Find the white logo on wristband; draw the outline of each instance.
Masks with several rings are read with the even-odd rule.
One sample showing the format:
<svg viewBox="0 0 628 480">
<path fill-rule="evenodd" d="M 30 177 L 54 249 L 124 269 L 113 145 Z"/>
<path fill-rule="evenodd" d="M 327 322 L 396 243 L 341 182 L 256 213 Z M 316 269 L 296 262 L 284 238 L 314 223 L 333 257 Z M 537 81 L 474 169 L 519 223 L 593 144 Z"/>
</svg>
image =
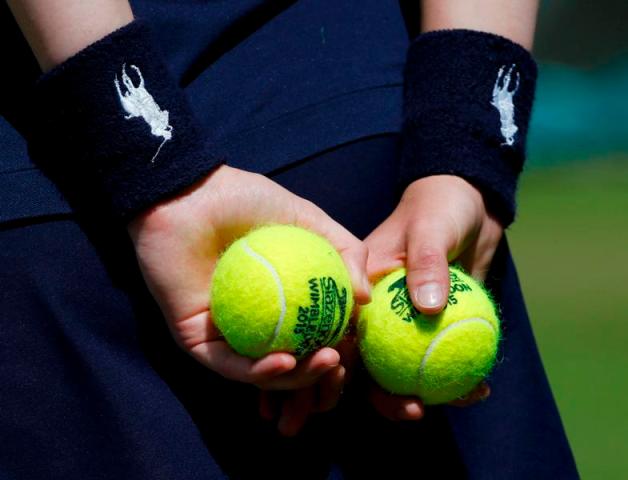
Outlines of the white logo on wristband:
<svg viewBox="0 0 628 480">
<path fill-rule="evenodd" d="M 499 69 L 493 91 L 491 104 L 498 110 L 500 116 L 501 128 L 501 133 L 505 141 L 504 145 L 512 146 L 515 140 L 515 136 L 518 130 L 514 120 L 514 109 L 513 98 L 519 87 L 520 78 L 519 73 L 515 70 L 516 78 L 514 84 L 514 88 L 511 84 L 511 76 L 515 66 L 513 63 L 507 71 L 505 65 Z"/>
<path fill-rule="evenodd" d="M 140 70 L 136 65 L 129 65 L 137 74 L 139 78 L 139 85 L 136 87 L 125 71 L 125 64 L 123 64 L 121 80 L 127 90 L 123 93 L 121 90 L 119 81 L 116 74 L 114 82 L 122 106 L 127 113 L 125 119 L 129 119 L 139 117 L 143 118 L 150 127 L 153 136 L 164 138 L 151 160 L 153 163 L 164 144 L 172 138 L 173 127 L 169 123 L 169 111 L 161 109 L 152 96 L 146 89 L 144 85 L 144 80 Z"/>
</svg>

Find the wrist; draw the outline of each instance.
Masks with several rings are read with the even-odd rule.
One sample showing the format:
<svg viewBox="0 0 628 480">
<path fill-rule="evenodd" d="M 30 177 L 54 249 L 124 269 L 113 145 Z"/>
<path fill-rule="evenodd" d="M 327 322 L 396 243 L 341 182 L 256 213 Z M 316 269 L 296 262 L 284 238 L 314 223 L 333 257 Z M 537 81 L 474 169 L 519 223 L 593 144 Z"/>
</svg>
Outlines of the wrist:
<svg viewBox="0 0 628 480">
<path fill-rule="evenodd" d="M 36 120 L 29 144 L 33 159 L 58 186 L 76 209 L 96 207 L 125 222 L 154 205 L 177 194 L 200 179 L 221 162 L 209 149 L 182 92 L 171 77 L 153 44 L 149 29 L 140 22 L 134 22 L 91 45 L 43 76 L 36 86 L 34 107 Z"/>
<path fill-rule="evenodd" d="M 401 169 L 400 182 L 406 184 L 415 179 L 431 175 L 450 174 L 463 177 L 483 192 L 487 204 L 504 225 L 508 225 L 514 217 L 517 180 L 525 159 L 525 143 L 533 99 L 536 76 L 536 65 L 529 53 L 522 47 L 505 38 L 492 34 L 467 30 L 447 30 L 430 32 L 419 36 L 409 48 L 405 76 L 404 120 L 402 134 Z"/>
<path fill-rule="evenodd" d="M 193 216 L 194 211 L 202 209 L 206 215 L 212 210 L 210 197 L 223 189 L 222 185 L 235 175 L 239 170 L 222 163 L 200 180 L 187 187 L 173 197 L 163 200 L 129 219 L 127 225 L 127 230 L 134 243 L 140 241 L 142 232 L 169 231 L 177 231 L 179 225 L 187 219 Z"/>
</svg>

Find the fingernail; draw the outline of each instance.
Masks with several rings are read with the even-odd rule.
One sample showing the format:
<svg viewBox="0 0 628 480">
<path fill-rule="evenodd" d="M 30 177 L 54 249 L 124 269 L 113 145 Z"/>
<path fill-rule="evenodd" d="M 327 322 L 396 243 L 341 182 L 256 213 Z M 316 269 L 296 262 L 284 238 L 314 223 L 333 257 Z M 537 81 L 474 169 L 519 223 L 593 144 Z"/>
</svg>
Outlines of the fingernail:
<svg viewBox="0 0 628 480">
<path fill-rule="evenodd" d="M 410 403 L 398 410 L 398 418 L 409 420 L 415 420 L 420 418 L 422 413 L 420 406 L 416 403 Z"/>
<path fill-rule="evenodd" d="M 428 283 L 418 287 L 416 294 L 417 301 L 421 306 L 426 307 L 437 307 L 442 303 L 443 299 L 442 289 L 441 289 L 439 284 L 435 283 Z"/>
</svg>

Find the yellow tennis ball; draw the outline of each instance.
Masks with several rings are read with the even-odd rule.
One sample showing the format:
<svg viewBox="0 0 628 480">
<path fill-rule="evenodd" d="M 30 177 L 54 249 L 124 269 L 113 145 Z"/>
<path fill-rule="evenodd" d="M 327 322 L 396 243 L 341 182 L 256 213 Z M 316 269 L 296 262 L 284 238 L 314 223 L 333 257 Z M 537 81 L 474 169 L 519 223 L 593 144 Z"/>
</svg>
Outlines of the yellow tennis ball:
<svg viewBox="0 0 628 480">
<path fill-rule="evenodd" d="M 489 374 L 495 362 L 500 335 L 500 325 L 495 306 L 489 295 L 480 284 L 458 267 L 450 266 L 450 292 L 446 308 L 439 314 L 432 316 L 422 315 L 414 308 L 407 290 L 405 269 L 394 271 L 377 283 L 372 292 L 372 302 L 361 309 L 358 325 L 358 336 L 361 355 L 367 369 L 376 382 L 384 389 L 394 394 L 418 396 L 427 404 L 445 403 L 466 395 L 483 379 Z"/>
<path fill-rule="evenodd" d="M 291 353 L 300 358 L 325 346 L 333 346 L 343 337 L 353 306 L 353 295 L 349 274 L 340 255 L 326 239 L 305 229 L 289 225 L 269 225 L 257 229 L 232 243 L 218 261 L 212 278 L 210 304 L 213 321 L 233 349 L 242 355 L 258 358 L 270 352 L 281 351 Z"/>
</svg>

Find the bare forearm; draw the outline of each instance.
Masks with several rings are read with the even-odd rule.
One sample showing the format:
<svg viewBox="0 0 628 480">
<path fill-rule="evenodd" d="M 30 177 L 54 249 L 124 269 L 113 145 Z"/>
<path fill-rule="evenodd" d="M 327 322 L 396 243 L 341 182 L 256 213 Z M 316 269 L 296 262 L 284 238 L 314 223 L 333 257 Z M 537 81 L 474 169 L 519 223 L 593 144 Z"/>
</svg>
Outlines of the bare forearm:
<svg viewBox="0 0 628 480">
<path fill-rule="evenodd" d="M 426 32 L 434 30 L 451 29 L 470 29 L 494 33 L 510 39 L 530 50 L 532 48 L 539 0 L 514 0 L 510 1 L 498 0 L 422 0 L 421 32 Z"/>
<path fill-rule="evenodd" d="M 42 69 L 46 71 L 61 63 L 90 44 L 132 21 L 133 15 L 128 0 L 8 0 L 9 5 Z"/>
</svg>

